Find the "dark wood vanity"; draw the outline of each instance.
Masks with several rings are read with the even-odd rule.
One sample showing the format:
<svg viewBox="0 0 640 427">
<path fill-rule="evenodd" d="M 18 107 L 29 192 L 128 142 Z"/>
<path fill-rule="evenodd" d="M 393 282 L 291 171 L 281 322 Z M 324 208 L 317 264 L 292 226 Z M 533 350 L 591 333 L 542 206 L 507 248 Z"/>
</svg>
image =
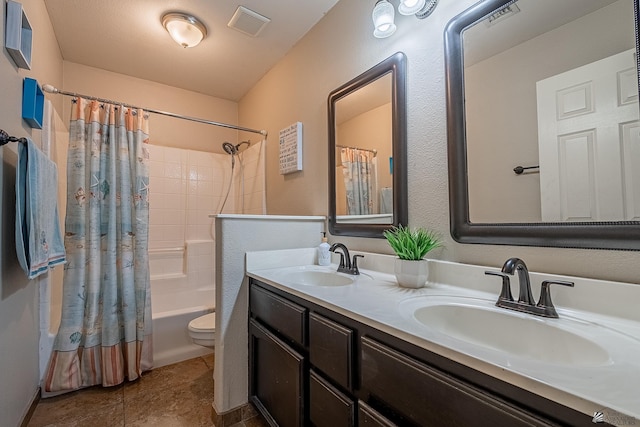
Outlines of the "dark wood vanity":
<svg viewBox="0 0 640 427">
<path fill-rule="evenodd" d="M 453 361 L 354 319 L 252 278 L 250 284 L 249 351 L 249 398 L 273 426 L 421 426 L 501 426 L 592 425 L 591 417 Z"/>
</svg>

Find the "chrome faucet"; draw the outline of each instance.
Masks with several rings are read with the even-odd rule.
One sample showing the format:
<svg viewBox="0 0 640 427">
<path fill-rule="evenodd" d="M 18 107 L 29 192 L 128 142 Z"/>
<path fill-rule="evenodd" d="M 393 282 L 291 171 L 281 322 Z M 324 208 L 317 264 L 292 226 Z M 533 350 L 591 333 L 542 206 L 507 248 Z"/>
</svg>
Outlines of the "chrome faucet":
<svg viewBox="0 0 640 427">
<path fill-rule="evenodd" d="M 337 271 L 340 272 L 353 275 L 358 275 L 360 274 L 357 263 L 357 257 L 363 258 L 363 255 L 353 255 L 353 262 L 351 260 L 349 252 L 347 248 L 344 244 L 340 243 L 335 243 L 330 246 L 330 251 L 336 253 L 340 254 L 340 262 Z M 336 251 L 337 249 L 341 249 L 342 253 Z"/>
<path fill-rule="evenodd" d="M 540 297 L 538 303 L 536 304 L 531 291 L 530 279 L 528 270 L 524 261 L 518 258 L 510 258 L 503 265 L 501 272 L 485 271 L 485 274 L 490 275 L 498 276 L 502 278 L 502 289 L 495 306 L 545 317 L 555 318 L 559 317 L 555 308 L 551 300 L 550 291 L 550 285 L 555 284 L 573 287 L 575 283 L 566 281 L 542 281 Z M 509 275 L 513 275 L 517 270 L 519 281 L 519 296 L 518 301 L 514 300 L 511 294 L 510 285 L 510 279 Z"/>
</svg>

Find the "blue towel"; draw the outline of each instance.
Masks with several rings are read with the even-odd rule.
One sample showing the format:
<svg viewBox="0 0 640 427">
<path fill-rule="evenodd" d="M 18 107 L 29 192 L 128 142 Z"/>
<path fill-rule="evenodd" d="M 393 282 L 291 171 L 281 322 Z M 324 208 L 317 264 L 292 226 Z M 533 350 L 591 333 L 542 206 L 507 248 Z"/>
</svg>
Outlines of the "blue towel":
<svg viewBox="0 0 640 427">
<path fill-rule="evenodd" d="M 20 264 L 30 280 L 48 271 L 50 267 L 67 262 L 59 224 L 57 202 L 57 169 L 56 164 L 47 158 L 44 153 L 39 150 L 32 141 L 28 140 L 26 144 L 18 144 L 18 164 L 16 170 L 16 226 L 15 234 L 17 255 Z"/>
</svg>

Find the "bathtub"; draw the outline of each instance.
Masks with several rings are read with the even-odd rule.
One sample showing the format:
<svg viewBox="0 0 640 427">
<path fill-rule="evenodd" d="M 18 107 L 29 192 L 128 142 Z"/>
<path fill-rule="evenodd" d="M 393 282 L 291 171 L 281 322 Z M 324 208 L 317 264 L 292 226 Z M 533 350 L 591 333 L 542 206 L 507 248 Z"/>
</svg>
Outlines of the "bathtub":
<svg viewBox="0 0 640 427">
<path fill-rule="evenodd" d="M 152 295 L 153 359 L 155 368 L 212 353 L 211 349 L 194 344 L 188 334 L 187 326 L 189 322 L 195 318 L 214 311 L 215 299 L 215 286 L 197 288 L 192 290 L 185 288 L 186 276 L 182 278 L 158 279 L 151 281 Z M 40 337 L 40 379 L 44 377 L 55 338 L 60 321 L 61 304 L 54 301 L 53 305 L 43 304 L 47 309 L 43 316 L 49 316 L 50 323 L 43 325 Z M 41 286 L 42 300 L 47 301 L 49 287 Z"/>
<path fill-rule="evenodd" d="M 192 320 L 203 315 L 214 311 L 215 299 L 215 286 L 188 289 L 185 285 L 186 277 L 182 278 L 156 279 L 151 281 L 152 297 L 153 353 L 154 362 L 153 367 L 155 368 L 211 353 L 213 350 L 193 343 L 188 333 L 187 325 Z"/>
<path fill-rule="evenodd" d="M 194 344 L 188 334 L 187 326 L 190 321 L 200 316 L 214 311 L 215 299 L 214 273 L 211 264 L 213 249 L 213 240 L 187 241 L 184 248 L 154 249 L 149 250 L 151 273 L 151 286 L 154 368 L 163 366 L 203 355 L 213 353 L 211 349 Z M 63 268 L 58 268 L 49 274 L 39 277 L 40 315 L 40 379 L 44 377 L 52 350 L 53 344 L 61 319 Z"/>
</svg>

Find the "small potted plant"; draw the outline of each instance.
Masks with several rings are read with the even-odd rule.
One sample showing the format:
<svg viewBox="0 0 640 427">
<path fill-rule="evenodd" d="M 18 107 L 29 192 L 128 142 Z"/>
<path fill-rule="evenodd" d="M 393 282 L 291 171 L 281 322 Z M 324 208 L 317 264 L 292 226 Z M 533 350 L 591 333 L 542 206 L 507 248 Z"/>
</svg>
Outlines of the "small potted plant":
<svg viewBox="0 0 640 427">
<path fill-rule="evenodd" d="M 426 284 L 428 276 L 428 261 L 424 258 L 426 254 L 432 250 L 443 246 L 440 236 L 436 233 L 423 228 L 417 228 L 412 230 L 408 227 L 400 226 L 384 231 L 384 236 L 398 257 L 395 264 L 395 275 L 398 282 L 402 287 L 417 288 L 423 287 Z"/>
</svg>

